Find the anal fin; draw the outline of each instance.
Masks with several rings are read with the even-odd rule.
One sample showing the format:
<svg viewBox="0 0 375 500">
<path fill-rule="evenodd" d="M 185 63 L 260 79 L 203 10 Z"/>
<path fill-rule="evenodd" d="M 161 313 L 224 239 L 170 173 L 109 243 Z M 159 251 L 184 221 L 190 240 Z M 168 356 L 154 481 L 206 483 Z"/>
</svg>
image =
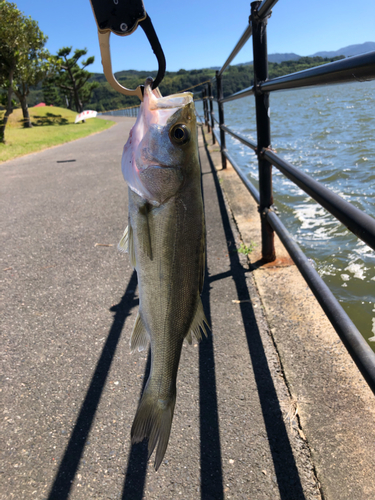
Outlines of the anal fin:
<svg viewBox="0 0 375 500">
<path fill-rule="evenodd" d="M 131 336 L 130 343 L 131 352 L 134 352 L 137 348 L 140 352 L 147 348 L 149 341 L 149 336 L 140 316 L 140 314 L 138 313 L 134 324 L 133 331 Z"/>
</svg>

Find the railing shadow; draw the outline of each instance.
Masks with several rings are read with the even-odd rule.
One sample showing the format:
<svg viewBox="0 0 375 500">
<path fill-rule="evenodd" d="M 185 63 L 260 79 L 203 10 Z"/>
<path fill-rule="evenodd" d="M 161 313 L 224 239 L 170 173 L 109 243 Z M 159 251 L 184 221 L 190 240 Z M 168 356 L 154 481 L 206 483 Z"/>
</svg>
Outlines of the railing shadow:
<svg viewBox="0 0 375 500">
<path fill-rule="evenodd" d="M 57 472 L 52 486 L 48 496 L 48 500 L 67 500 L 75 477 L 98 406 L 123 328 L 126 319 L 130 314 L 131 309 L 138 304 L 138 299 L 133 298 L 137 284 L 137 278 L 135 270 L 132 274 L 124 294 L 119 304 L 110 309 L 115 312 L 112 324 L 87 392 L 78 416 L 68 444 L 65 451 Z"/>
<path fill-rule="evenodd" d="M 305 500 L 302 486 L 285 425 L 279 402 L 268 364 L 251 302 L 246 280 L 246 275 L 239 259 L 238 253 L 231 250 L 235 247 L 235 241 L 216 170 L 205 143 L 206 152 L 209 160 L 218 199 L 228 250 L 232 274 L 240 303 L 240 308 L 253 370 L 258 391 L 264 421 L 280 494 L 281 500 Z"/>
<path fill-rule="evenodd" d="M 216 383 L 215 366 L 212 332 L 208 332 L 208 337 L 203 339 L 199 346 L 199 386 L 200 408 L 200 454 L 201 476 L 201 500 L 221 500 L 224 498 L 222 465 L 219 426 L 218 407 Z M 210 325 L 212 325 L 211 317 L 210 298 L 210 278 L 206 271 L 205 282 L 202 297 L 202 301 L 206 317 Z"/>
<path fill-rule="evenodd" d="M 143 497 L 145 481 L 147 469 L 148 447 L 148 442 L 146 440 L 140 443 L 131 445 L 131 446 L 127 462 L 127 467 L 125 475 L 125 479 L 121 498 L 124 500 L 141 500 Z M 148 356 L 143 379 L 143 383 L 141 393 L 139 399 L 140 400 L 149 375 L 151 364 L 151 353 L 149 348 Z"/>
</svg>

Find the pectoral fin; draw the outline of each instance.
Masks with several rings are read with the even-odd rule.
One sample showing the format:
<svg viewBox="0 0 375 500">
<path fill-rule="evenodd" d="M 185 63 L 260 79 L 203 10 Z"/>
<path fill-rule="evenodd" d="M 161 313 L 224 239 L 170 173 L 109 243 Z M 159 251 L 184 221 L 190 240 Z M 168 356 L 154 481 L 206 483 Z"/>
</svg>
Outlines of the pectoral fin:
<svg viewBox="0 0 375 500">
<path fill-rule="evenodd" d="M 148 215 L 150 207 L 148 203 L 146 203 L 140 206 L 139 205 L 139 210 L 137 218 L 137 232 L 139 244 L 143 252 L 152 260 L 152 256 L 151 239 L 149 226 Z"/>
<path fill-rule="evenodd" d="M 128 225 L 125 229 L 124 233 L 119 243 L 118 244 L 118 249 L 119 251 L 124 253 L 128 253 L 129 249 L 129 245 L 128 230 L 129 226 Z"/>
<path fill-rule="evenodd" d="M 122 237 L 118 245 L 118 250 L 122 252 L 130 254 L 129 255 L 130 261 L 132 266 L 135 268 L 136 266 L 136 260 L 134 247 L 133 232 L 131 225 L 129 224 L 126 228 Z"/>
<path fill-rule="evenodd" d="M 140 316 L 139 312 L 138 314 L 133 328 L 132 336 L 131 334 L 130 344 L 131 352 L 134 352 L 137 348 L 140 352 L 147 348 L 149 341 L 149 336 Z"/>
<path fill-rule="evenodd" d="M 191 325 L 190 330 L 186 338 L 188 342 L 192 339 L 192 333 L 196 338 L 199 343 L 202 338 L 200 328 L 203 332 L 207 338 L 207 334 L 206 330 L 205 325 L 210 329 L 210 327 L 204 313 L 202 302 L 200 297 L 198 297 L 198 305 L 196 313 Z"/>
</svg>

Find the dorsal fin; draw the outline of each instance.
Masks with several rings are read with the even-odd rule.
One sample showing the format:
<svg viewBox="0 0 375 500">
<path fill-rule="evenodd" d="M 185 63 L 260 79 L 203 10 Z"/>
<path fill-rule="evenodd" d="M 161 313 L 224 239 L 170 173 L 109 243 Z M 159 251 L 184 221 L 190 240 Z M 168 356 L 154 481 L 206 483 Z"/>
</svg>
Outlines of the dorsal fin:
<svg viewBox="0 0 375 500">
<path fill-rule="evenodd" d="M 189 343 L 189 336 L 191 340 L 192 333 L 196 338 L 199 343 L 202 338 L 200 328 L 203 332 L 207 338 L 207 334 L 206 330 L 205 325 L 210 329 L 210 327 L 204 313 L 203 307 L 200 296 L 198 298 L 198 304 L 196 313 L 191 325 L 189 332 L 186 337 Z"/>
</svg>

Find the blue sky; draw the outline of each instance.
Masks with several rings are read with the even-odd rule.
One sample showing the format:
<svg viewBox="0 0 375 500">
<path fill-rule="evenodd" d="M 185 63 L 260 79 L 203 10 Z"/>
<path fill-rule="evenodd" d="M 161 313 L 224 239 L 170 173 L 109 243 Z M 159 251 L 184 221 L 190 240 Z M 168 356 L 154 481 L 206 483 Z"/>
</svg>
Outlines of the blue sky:
<svg viewBox="0 0 375 500">
<path fill-rule="evenodd" d="M 246 0 L 190 0 L 186 1 L 144 0 L 145 7 L 151 18 L 166 56 L 167 70 L 191 69 L 222 65 L 246 28 L 250 11 L 250 1 Z M 294 52 L 300 55 L 309 55 L 322 50 L 336 50 L 346 46 L 375 40 L 375 0 L 365 0 L 355 3 L 351 0 L 278 0 L 268 24 L 268 53 L 283 52 Z M 48 37 L 47 47 L 52 54 L 63 46 L 88 49 L 88 55 L 95 55 L 95 62 L 89 69 L 94 72 L 102 72 L 96 25 L 89 0 L 66 0 L 59 2 L 48 0 L 14 0 L 21 11 L 37 20 L 41 29 Z M 157 69 L 156 59 L 142 30 L 138 28 L 135 33 L 127 37 L 111 36 L 112 65 L 115 72 L 128 69 L 147 70 Z M 252 60 L 252 45 L 250 40 L 233 62 L 238 63 Z"/>
</svg>

